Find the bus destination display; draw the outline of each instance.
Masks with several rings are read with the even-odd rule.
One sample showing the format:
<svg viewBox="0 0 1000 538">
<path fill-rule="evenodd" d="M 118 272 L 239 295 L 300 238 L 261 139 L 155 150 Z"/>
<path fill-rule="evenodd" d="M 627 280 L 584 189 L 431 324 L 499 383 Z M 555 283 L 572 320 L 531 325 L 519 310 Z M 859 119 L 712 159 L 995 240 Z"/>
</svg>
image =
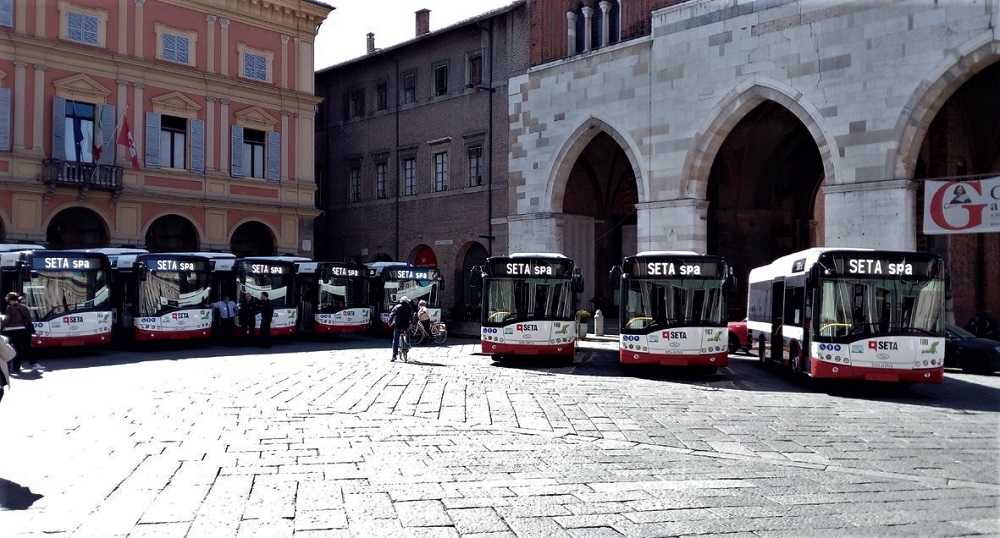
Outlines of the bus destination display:
<svg viewBox="0 0 1000 538">
<path fill-rule="evenodd" d="M 386 272 L 386 278 L 393 280 L 433 280 L 437 279 L 437 271 L 430 269 L 395 269 Z"/>
<path fill-rule="evenodd" d="M 631 277 L 672 278 L 721 278 L 723 274 L 722 264 L 717 262 L 698 262 L 682 260 L 656 260 L 636 259 L 632 261 L 629 273 Z"/>
<path fill-rule="evenodd" d="M 247 265 L 247 271 L 249 274 L 260 275 L 281 275 L 287 273 L 287 267 L 280 265 L 275 265 L 260 263 L 252 263 Z"/>
<path fill-rule="evenodd" d="M 93 258 L 58 257 L 36 257 L 32 259 L 32 269 L 39 270 L 89 270 L 101 268 L 101 263 L 99 259 Z"/>
<path fill-rule="evenodd" d="M 351 268 L 335 266 L 329 266 L 328 269 L 328 275 L 335 277 L 357 277 L 361 276 L 361 270 L 357 268 Z"/>
<path fill-rule="evenodd" d="M 185 261 L 174 259 L 152 259 L 145 262 L 150 270 L 158 272 L 182 272 L 187 271 L 192 272 L 202 270 L 206 270 L 206 264 L 203 262 Z"/>
<path fill-rule="evenodd" d="M 496 277 L 517 277 L 540 278 L 568 278 L 572 276 L 572 266 L 570 262 L 541 260 L 511 259 L 492 260 L 488 272 L 489 276 Z"/>
<path fill-rule="evenodd" d="M 830 254 L 831 260 L 827 267 L 832 273 L 843 276 L 862 277 L 933 277 L 940 271 L 933 259 L 928 259 L 897 257 L 882 257 L 870 255 L 864 255 Z"/>
</svg>

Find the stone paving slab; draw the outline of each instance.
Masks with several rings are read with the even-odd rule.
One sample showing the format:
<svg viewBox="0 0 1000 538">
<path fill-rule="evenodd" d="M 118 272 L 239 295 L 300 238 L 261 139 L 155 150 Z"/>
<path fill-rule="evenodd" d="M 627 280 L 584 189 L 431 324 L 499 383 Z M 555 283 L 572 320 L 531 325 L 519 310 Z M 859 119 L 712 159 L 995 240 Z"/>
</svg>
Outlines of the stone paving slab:
<svg viewBox="0 0 1000 538">
<path fill-rule="evenodd" d="M 604 345 L 582 350 L 575 365 L 493 364 L 469 343 L 413 350 L 414 364 L 388 363 L 381 341 L 353 340 L 330 343 L 283 344 L 268 354 L 236 355 L 222 348 L 140 353 L 108 353 L 80 359 L 50 359 L 40 379 L 18 382 L 0 407 L 6 449 L 31 457 L 0 460 L 0 477 L 44 495 L 26 510 L 0 511 L 2 535 L 155 536 L 740 536 L 1000 534 L 1000 377 L 951 374 L 941 387 L 815 387 L 738 359 L 718 376 L 704 378 L 682 373 L 622 373 Z"/>
</svg>

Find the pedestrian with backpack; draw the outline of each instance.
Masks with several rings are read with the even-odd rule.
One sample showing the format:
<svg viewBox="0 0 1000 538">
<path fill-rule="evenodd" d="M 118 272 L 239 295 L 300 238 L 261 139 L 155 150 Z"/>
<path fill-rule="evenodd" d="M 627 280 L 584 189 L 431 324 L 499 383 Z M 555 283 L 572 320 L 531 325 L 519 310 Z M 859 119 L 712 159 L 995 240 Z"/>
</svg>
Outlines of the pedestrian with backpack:
<svg viewBox="0 0 1000 538">
<path fill-rule="evenodd" d="M 10 366 L 10 371 L 16 375 L 20 374 L 22 362 L 31 370 L 37 370 L 38 366 L 30 358 L 31 335 L 35 332 L 29 309 L 21 303 L 21 299 L 16 292 L 9 292 L 6 297 L 7 303 L 2 324 L 0 324 L 0 331 L 7 338 L 17 354 Z"/>
<path fill-rule="evenodd" d="M 398 356 L 400 341 L 401 338 L 406 338 L 407 333 L 414 316 L 413 306 L 406 296 L 400 296 L 390 312 L 389 319 L 389 325 L 393 328 L 392 349 L 392 356 L 391 361 L 396 361 Z"/>
</svg>

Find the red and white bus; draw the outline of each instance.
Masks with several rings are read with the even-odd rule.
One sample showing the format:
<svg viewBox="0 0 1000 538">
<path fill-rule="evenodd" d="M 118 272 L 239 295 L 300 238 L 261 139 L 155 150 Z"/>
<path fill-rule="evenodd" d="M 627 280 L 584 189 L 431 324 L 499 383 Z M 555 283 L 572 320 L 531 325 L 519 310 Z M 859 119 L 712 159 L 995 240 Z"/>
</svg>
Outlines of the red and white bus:
<svg viewBox="0 0 1000 538">
<path fill-rule="evenodd" d="M 367 332 L 371 325 L 371 311 L 368 294 L 368 270 L 364 265 L 344 262 L 297 262 L 296 284 L 300 298 L 300 311 L 301 327 L 303 331 L 319 335 L 361 333 Z"/>
<path fill-rule="evenodd" d="M 211 278 L 213 261 L 197 254 L 145 254 L 137 257 L 136 264 L 137 293 L 134 319 L 134 340 L 142 341 L 208 339 L 212 336 L 213 319 Z"/>
<path fill-rule="evenodd" d="M 500 358 L 517 355 L 562 356 L 571 359 L 575 356 L 576 326 L 575 316 L 576 304 L 576 293 L 582 290 L 582 279 L 572 260 L 560 254 L 514 254 L 510 256 L 488 258 L 482 272 L 484 292 L 483 297 L 481 340 L 482 352 Z"/>
<path fill-rule="evenodd" d="M 4 268 L 6 289 L 18 292 L 24 296 L 24 302 L 32 316 L 35 330 L 31 342 L 32 347 L 43 348 L 106 345 L 111 342 L 114 315 L 110 289 L 111 270 L 107 256 L 96 251 L 31 249 L 33 250 L 12 250 L 0 254 L 0 266 Z"/>
<path fill-rule="evenodd" d="M 292 336 L 297 332 L 298 308 L 295 291 L 295 272 L 297 263 L 311 261 L 306 258 L 291 256 L 260 257 L 237 258 L 234 268 L 238 296 L 234 299 L 238 302 L 243 293 L 249 293 L 256 301 L 261 301 L 264 293 L 268 293 L 268 298 L 274 310 L 271 326 L 271 336 Z M 255 327 L 260 328 L 261 317 L 258 313 L 255 319 Z"/>
<path fill-rule="evenodd" d="M 752 269 L 749 280 L 748 321 L 751 342 L 763 363 L 775 363 L 811 377 L 896 382 L 939 383 L 943 381 L 944 353 L 944 264 L 940 257 L 927 253 L 856 249 L 832 249 L 814 248 L 779 258 L 769 265 Z"/>
<path fill-rule="evenodd" d="M 368 269 L 370 302 L 378 316 L 381 330 L 389 330 L 389 315 L 398 298 L 404 296 L 415 303 L 421 300 L 427 301 L 429 314 L 432 322 L 438 322 L 442 320 L 441 297 L 441 288 L 444 282 L 439 270 L 431 267 L 420 267 L 401 262 L 373 262 L 366 264 Z"/>
<path fill-rule="evenodd" d="M 727 263 L 722 257 L 699 255 L 693 252 L 644 252 L 625 258 L 622 270 L 620 312 L 620 362 L 624 365 L 651 364 L 669 366 L 702 367 L 714 369 L 728 365 L 728 331 L 725 317 L 725 293 L 730 276 Z"/>
</svg>

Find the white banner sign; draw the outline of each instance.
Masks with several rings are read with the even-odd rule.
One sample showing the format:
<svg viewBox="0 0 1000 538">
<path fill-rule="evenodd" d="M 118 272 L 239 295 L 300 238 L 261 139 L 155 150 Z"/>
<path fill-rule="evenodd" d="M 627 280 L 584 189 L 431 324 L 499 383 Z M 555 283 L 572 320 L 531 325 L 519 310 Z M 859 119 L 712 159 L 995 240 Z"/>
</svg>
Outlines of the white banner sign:
<svg viewBox="0 0 1000 538">
<path fill-rule="evenodd" d="M 924 197 L 924 233 L 929 235 L 938 234 L 959 234 L 1000 232 L 1000 177 L 963 181 L 926 181 Z"/>
</svg>

